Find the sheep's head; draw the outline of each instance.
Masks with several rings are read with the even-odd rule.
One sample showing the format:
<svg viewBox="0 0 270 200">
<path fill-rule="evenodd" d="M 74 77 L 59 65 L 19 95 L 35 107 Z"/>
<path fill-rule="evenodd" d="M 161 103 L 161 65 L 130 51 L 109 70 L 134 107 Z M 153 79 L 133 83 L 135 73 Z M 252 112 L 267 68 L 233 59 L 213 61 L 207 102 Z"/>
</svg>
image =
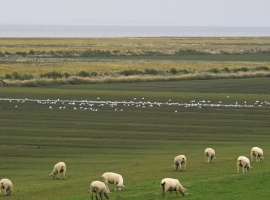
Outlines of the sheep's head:
<svg viewBox="0 0 270 200">
<path fill-rule="evenodd" d="M 249 165 L 248 164 L 247 168 L 248 173 L 250 171 L 252 167 Z"/>
<path fill-rule="evenodd" d="M 51 179 L 54 179 L 57 173 L 57 170 L 56 172 L 53 172 L 49 175 L 53 178 Z"/>
<path fill-rule="evenodd" d="M 122 188 L 125 187 L 125 186 L 121 184 L 122 185 L 117 184 L 115 190 L 116 191 L 121 191 Z"/>
</svg>

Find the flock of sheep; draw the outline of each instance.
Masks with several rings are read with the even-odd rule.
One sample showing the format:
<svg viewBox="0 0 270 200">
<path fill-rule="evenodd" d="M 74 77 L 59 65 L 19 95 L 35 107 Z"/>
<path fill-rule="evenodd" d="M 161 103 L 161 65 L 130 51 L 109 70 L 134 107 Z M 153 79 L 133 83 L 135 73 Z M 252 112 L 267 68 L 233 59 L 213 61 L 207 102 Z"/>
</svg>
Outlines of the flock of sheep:
<svg viewBox="0 0 270 200">
<path fill-rule="evenodd" d="M 107 172 L 102 175 L 103 182 L 99 181 L 93 181 L 90 185 L 90 193 L 92 200 L 95 192 L 96 200 L 98 200 L 98 194 L 101 200 L 103 194 L 108 200 L 110 191 L 108 185 L 109 183 L 115 185 L 115 191 L 121 191 L 122 188 L 125 187 L 124 184 L 123 177 L 119 174 L 111 172 Z M 169 178 L 165 178 L 161 180 L 162 195 L 165 199 L 167 190 L 171 192 L 175 190 L 178 197 L 178 191 L 184 196 L 186 190 L 177 179 Z M 66 168 L 66 164 L 64 162 L 60 162 L 55 165 L 51 174 L 50 175 L 54 179 L 57 174 L 57 179 L 60 179 L 60 174 L 63 173 L 63 179 L 65 179 Z M 248 173 L 251 168 L 250 161 L 247 157 L 243 156 L 239 156 L 237 159 L 237 171 L 239 174 L 239 167 L 242 167 L 243 174 L 246 170 Z M 13 186 L 12 182 L 8 179 L 4 178 L 0 180 L 0 195 L 3 188 L 6 197 L 12 193 Z M 182 164 L 185 171 L 186 165 L 186 157 L 183 155 L 179 155 L 174 158 L 174 166 L 176 171 L 179 167 L 182 171 Z M 253 147 L 251 150 L 251 162 L 253 159 L 255 155 L 257 163 L 263 159 L 264 159 L 263 154 L 263 150 L 258 147 Z M 215 157 L 215 153 L 214 149 L 210 148 L 206 148 L 204 152 L 205 158 L 207 163 L 213 162 L 213 160 Z"/>
</svg>

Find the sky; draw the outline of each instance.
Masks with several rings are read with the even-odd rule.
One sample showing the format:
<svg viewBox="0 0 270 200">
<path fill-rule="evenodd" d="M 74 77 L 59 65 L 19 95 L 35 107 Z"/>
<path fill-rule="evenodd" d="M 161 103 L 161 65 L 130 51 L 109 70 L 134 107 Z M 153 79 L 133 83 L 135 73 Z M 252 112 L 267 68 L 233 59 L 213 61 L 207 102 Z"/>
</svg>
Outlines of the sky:
<svg viewBox="0 0 270 200">
<path fill-rule="evenodd" d="M 27 24 L 50 25 L 95 25 L 106 26 L 108 25 L 117 26 L 204 26 L 255 27 L 270 27 L 270 0 L 0 0 L 0 24 Z"/>
</svg>

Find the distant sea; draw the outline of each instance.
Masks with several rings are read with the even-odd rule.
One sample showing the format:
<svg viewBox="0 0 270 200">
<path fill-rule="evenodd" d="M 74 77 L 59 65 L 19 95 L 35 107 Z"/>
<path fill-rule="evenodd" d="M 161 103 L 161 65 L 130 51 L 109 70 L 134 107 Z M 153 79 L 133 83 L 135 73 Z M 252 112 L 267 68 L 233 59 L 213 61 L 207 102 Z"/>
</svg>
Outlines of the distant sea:
<svg viewBox="0 0 270 200">
<path fill-rule="evenodd" d="M 188 27 L 144 26 L 68 26 L 46 25 L 0 25 L 0 37 L 49 37 L 70 38 L 68 37 L 77 38 L 94 38 L 100 37 L 104 38 L 125 37 L 251 37 L 270 36 L 270 27 Z"/>
</svg>

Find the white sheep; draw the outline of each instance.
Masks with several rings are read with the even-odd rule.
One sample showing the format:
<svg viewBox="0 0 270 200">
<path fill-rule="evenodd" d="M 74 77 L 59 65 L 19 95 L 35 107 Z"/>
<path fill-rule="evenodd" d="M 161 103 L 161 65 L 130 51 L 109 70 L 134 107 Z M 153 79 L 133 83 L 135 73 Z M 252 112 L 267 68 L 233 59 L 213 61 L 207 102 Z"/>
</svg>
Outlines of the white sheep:
<svg viewBox="0 0 270 200">
<path fill-rule="evenodd" d="M 213 162 L 213 159 L 217 157 L 215 157 L 215 153 L 214 149 L 210 148 L 206 148 L 204 152 L 205 158 L 207 163 L 208 162 L 209 164 L 210 161 Z"/>
<path fill-rule="evenodd" d="M 0 180 L 0 193 L 1 195 L 1 190 L 3 189 L 5 193 L 5 196 L 11 195 L 9 194 L 12 192 L 13 186 L 12 182 L 8 179 L 4 178 Z"/>
<path fill-rule="evenodd" d="M 256 161 L 258 162 L 262 160 L 263 158 L 264 160 L 263 154 L 263 150 L 261 148 L 257 147 L 253 147 L 251 150 L 251 163 L 253 159 L 253 155 L 254 156 L 256 157 Z"/>
<path fill-rule="evenodd" d="M 161 180 L 161 184 L 162 192 L 163 197 L 166 198 L 166 192 L 169 191 L 172 193 L 172 191 L 176 191 L 176 195 L 178 198 L 178 194 L 177 191 L 181 191 L 180 192 L 184 197 L 186 189 L 180 184 L 179 180 L 170 178 L 163 178 L 165 179 Z"/>
<path fill-rule="evenodd" d="M 179 155 L 175 157 L 174 160 L 174 165 L 173 165 L 175 168 L 175 172 L 177 170 L 180 165 L 180 172 L 181 170 L 181 166 L 183 163 L 184 167 L 184 171 L 186 167 L 186 157 L 183 155 Z"/>
<path fill-rule="evenodd" d="M 98 194 L 100 195 L 100 199 L 102 199 L 102 194 L 108 199 L 109 199 L 109 195 L 108 197 L 109 191 L 104 183 L 100 181 L 93 181 L 90 185 L 90 193 L 92 200 L 93 200 L 93 193 L 96 193 L 96 200 L 98 200 Z"/>
<path fill-rule="evenodd" d="M 63 179 L 65 179 L 66 168 L 66 164 L 64 162 L 60 162 L 56 164 L 55 164 L 54 168 L 51 174 L 49 175 L 54 179 L 57 173 L 57 179 L 60 179 L 60 173 L 63 173 Z"/>
<path fill-rule="evenodd" d="M 116 191 L 121 191 L 122 187 L 126 187 L 123 184 L 123 177 L 119 174 L 111 172 L 107 172 L 105 173 L 101 176 L 103 179 L 104 183 L 105 183 L 108 190 L 109 190 L 108 183 L 116 185 L 115 186 L 115 191 L 118 190 Z"/>
<path fill-rule="evenodd" d="M 248 158 L 244 156 L 239 156 L 237 160 L 237 171 L 239 174 L 239 166 L 241 166 L 244 174 L 244 169 L 245 171 L 245 168 L 248 173 L 249 171 L 252 167 L 250 166 L 250 162 Z"/>
</svg>

